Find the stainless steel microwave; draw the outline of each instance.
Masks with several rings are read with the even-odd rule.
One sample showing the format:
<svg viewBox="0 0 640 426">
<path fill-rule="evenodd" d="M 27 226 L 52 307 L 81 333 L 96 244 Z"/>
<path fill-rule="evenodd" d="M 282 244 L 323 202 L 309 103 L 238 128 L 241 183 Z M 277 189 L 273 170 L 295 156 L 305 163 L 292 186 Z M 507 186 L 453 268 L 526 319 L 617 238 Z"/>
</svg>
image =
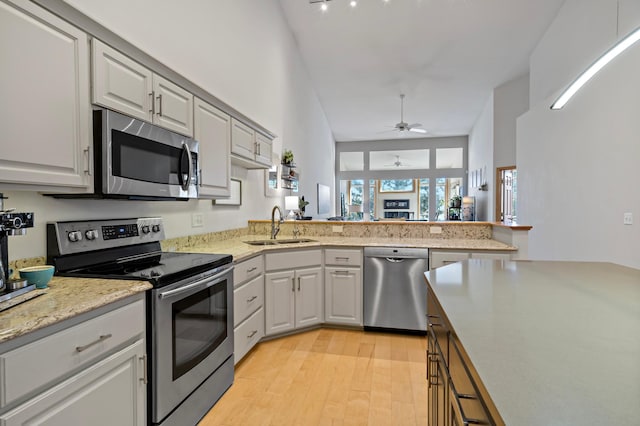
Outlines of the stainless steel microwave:
<svg viewBox="0 0 640 426">
<path fill-rule="evenodd" d="M 95 186 L 96 195 L 107 198 L 149 199 L 162 200 L 184 200 L 198 197 L 199 143 L 192 139 L 157 126 L 107 109 L 94 110 L 93 117 Z"/>
</svg>

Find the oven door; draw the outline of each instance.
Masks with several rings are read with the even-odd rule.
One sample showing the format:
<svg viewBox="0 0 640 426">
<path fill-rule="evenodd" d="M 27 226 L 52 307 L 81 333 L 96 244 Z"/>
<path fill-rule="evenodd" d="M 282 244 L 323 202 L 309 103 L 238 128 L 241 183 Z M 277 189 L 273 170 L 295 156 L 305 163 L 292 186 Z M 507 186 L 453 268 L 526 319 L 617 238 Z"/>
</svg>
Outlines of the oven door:
<svg viewBox="0 0 640 426">
<path fill-rule="evenodd" d="M 152 316 L 151 331 L 151 363 L 152 423 L 159 423 L 182 402 L 226 360 L 233 355 L 233 266 L 230 264 L 223 270 L 213 274 L 201 274 L 184 281 L 151 291 L 152 300 L 151 305 Z"/>
<path fill-rule="evenodd" d="M 99 127 L 101 165 L 97 167 L 101 173 L 102 181 L 102 191 L 104 195 L 170 198 L 197 198 L 198 160 L 199 143 L 194 140 L 143 121 L 108 110 L 99 110 L 94 112 L 95 125 Z"/>
</svg>

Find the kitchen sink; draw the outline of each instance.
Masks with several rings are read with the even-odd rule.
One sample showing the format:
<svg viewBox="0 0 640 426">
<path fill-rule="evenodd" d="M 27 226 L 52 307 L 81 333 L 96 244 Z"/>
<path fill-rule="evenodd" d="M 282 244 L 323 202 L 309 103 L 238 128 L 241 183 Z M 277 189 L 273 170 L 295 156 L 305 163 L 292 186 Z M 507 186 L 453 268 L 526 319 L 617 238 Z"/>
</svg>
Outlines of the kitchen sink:
<svg viewBox="0 0 640 426">
<path fill-rule="evenodd" d="M 251 245 L 269 245 L 292 244 L 297 244 L 302 243 L 315 242 L 315 240 L 309 239 L 283 239 L 279 240 L 273 239 L 268 239 L 266 240 L 260 240 L 244 241 L 244 243 Z"/>
</svg>

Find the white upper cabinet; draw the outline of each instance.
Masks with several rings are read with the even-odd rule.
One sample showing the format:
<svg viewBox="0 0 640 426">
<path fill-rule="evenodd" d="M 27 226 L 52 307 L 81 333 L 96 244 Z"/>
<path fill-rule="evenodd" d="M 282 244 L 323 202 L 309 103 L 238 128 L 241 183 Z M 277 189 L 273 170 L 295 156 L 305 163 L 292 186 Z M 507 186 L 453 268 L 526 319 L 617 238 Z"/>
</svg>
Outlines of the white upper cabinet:
<svg viewBox="0 0 640 426">
<path fill-rule="evenodd" d="M 271 167 L 272 145 L 271 139 L 239 121 L 232 118 L 232 129 L 231 144 L 232 162 L 246 168 L 267 168 Z"/>
<path fill-rule="evenodd" d="M 0 116 L 0 127 L 2 134 L 0 141 L 0 182 L 16 189 L 36 189 L 60 192 L 87 192 L 93 190 L 90 175 L 90 144 L 89 51 L 86 34 L 31 2 L 24 0 L 2 0 L 0 4 L 0 56 L 1 60 L 0 97 L 3 107 Z"/>
<path fill-rule="evenodd" d="M 158 125 L 189 137 L 193 137 L 193 95 L 170 81 L 153 72 L 125 55 L 94 38 L 92 42 L 93 87 L 92 94 L 94 103 Z"/>
<path fill-rule="evenodd" d="M 145 121 L 152 121 L 153 101 L 153 93 L 152 72 L 148 69 L 104 44 L 96 39 L 92 39 L 92 57 L 93 81 L 92 94 L 94 103 L 123 113 Z"/>
<path fill-rule="evenodd" d="M 153 78 L 153 91 L 155 98 L 154 115 L 153 122 L 165 128 L 189 136 L 193 136 L 193 95 L 170 81 L 154 73 Z"/>
<path fill-rule="evenodd" d="M 196 97 L 194 103 L 194 138 L 199 141 L 200 173 L 199 198 L 205 198 L 226 197 L 230 195 L 230 154 L 231 128 L 231 117 L 225 113 Z"/>
</svg>

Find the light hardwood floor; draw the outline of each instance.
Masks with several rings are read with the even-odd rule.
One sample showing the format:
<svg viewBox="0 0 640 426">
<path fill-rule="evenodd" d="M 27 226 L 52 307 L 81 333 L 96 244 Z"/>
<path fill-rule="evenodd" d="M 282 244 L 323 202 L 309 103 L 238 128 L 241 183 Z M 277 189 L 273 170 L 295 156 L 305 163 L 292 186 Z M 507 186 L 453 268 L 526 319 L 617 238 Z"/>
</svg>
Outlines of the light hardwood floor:
<svg viewBox="0 0 640 426">
<path fill-rule="evenodd" d="M 285 426 L 290 425 L 383 425 L 426 426 L 427 412 L 427 386 L 425 376 L 426 337 L 330 329 L 320 329 L 259 344 L 236 368 L 234 384 L 202 420 L 198 426 L 263 425 Z"/>
</svg>

